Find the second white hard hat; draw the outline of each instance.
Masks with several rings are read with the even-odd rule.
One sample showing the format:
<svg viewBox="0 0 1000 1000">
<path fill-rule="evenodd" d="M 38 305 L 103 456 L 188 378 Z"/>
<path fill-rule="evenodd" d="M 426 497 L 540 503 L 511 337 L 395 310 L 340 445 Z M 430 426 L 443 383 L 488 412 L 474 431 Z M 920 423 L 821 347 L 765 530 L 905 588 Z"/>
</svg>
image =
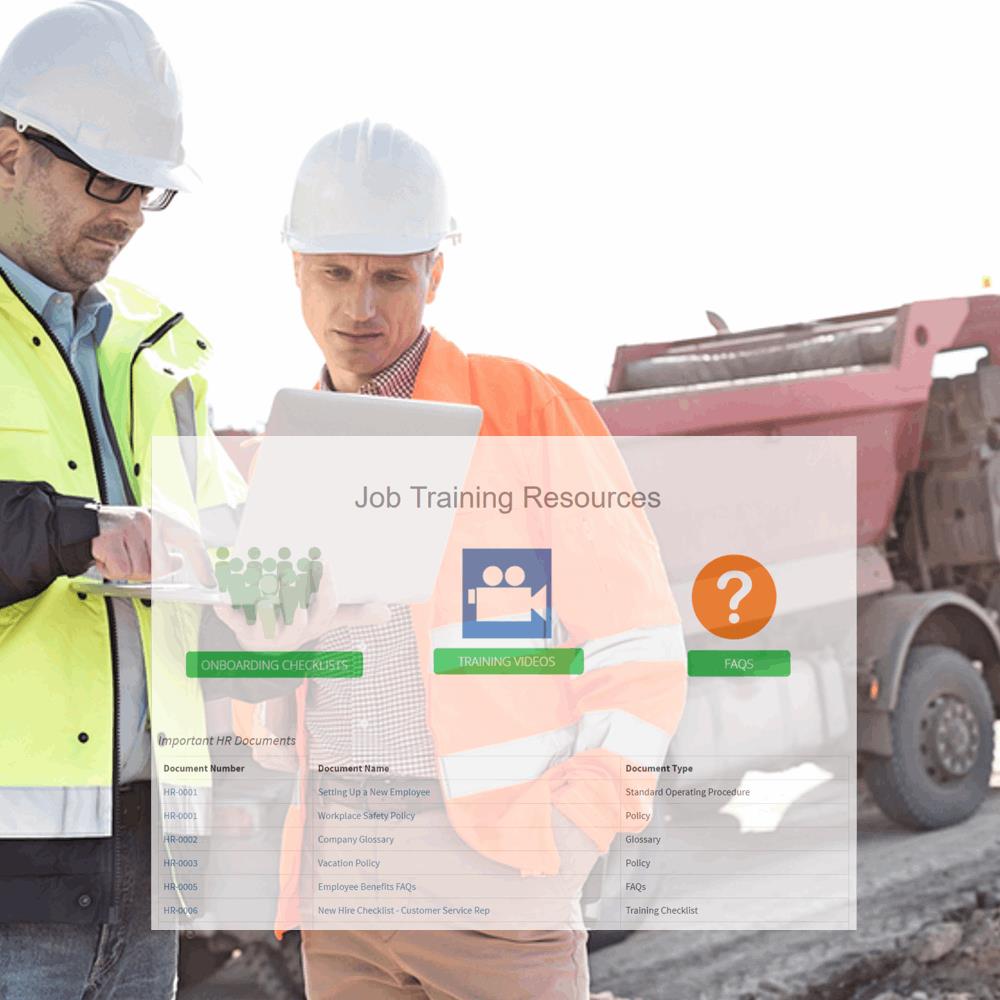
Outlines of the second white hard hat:
<svg viewBox="0 0 1000 1000">
<path fill-rule="evenodd" d="M 443 174 L 427 149 L 405 133 L 388 124 L 363 121 L 344 126 L 320 139 L 306 156 L 298 172 L 290 211 L 285 220 L 283 238 L 291 249 L 305 254 L 334 253 L 405 255 L 431 251 L 447 238 L 458 239 L 455 221 L 449 214 Z"/>
<path fill-rule="evenodd" d="M 0 110 L 14 118 L 21 130 L 31 126 L 56 138 L 94 168 L 114 178 L 146 186 L 189 191 L 198 176 L 184 162 L 180 92 L 169 61 L 145 20 L 126 6 L 113 0 L 80 0 L 38 16 L 17 34 L 0 59 Z"/>
</svg>

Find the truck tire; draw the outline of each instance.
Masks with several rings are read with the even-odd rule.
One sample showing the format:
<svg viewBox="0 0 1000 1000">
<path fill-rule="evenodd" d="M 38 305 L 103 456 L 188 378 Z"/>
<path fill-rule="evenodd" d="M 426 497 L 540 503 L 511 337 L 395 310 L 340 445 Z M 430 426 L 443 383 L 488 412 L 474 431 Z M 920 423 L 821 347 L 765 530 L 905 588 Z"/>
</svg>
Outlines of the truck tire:
<svg viewBox="0 0 1000 1000">
<path fill-rule="evenodd" d="M 965 655 L 954 649 L 937 644 L 911 648 L 904 668 L 898 702 L 891 716 L 892 756 L 888 758 L 870 758 L 863 773 L 871 794 L 885 815 L 901 825 L 918 830 L 930 830 L 960 823 L 977 810 L 987 794 L 992 767 L 994 739 L 994 711 L 991 696 L 981 675 Z"/>
</svg>

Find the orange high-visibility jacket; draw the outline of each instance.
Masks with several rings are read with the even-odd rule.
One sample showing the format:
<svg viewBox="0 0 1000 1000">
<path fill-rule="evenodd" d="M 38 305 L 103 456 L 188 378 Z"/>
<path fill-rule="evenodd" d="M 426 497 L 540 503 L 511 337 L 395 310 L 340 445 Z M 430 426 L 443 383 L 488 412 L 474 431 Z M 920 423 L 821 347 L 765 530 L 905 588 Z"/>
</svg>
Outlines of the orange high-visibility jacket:
<svg viewBox="0 0 1000 1000">
<path fill-rule="evenodd" d="M 431 666 L 434 647 L 450 645 L 461 618 L 456 608 L 461 590 L 450 581 L 427 604 L 411 607 L 426 695 L 426 713 L 449 817 L 463 839 L 486 856 L 532 874 L 556 874 L 560 861 L 552 830 L 553 807 L 580 827 L 602 852 L 617 832 L 641 830 L 649 819 L 626 819 L 627 805 L 635 818 L 640 799 L 626 797 L 626 788 L 650 790 L 656 775 L 636 774 L 623 781 L 623 763 L 630 757 L 661 761 L 679 722 L 687 689 L 682 629 L 653 533 L 641 512 L 625 521 L 627 536 L 602 537 L 600 530 L 581 542 L 581 566 L 563 568 L 567 574 L 585 572 L 580 567 L 598 557 L 630 586 L 622 599 L 581 600 L 579 608 L 558 606 L 563 629 L 559 645 L 583 647 L 585 672 L 578 677 L 436 677 Z M 465 354 L 433 329 L 418 372 L 413 399 L 478 405 L 483 411 L 482 435 L 608 438 L 608 431 L 591 402 L 555 378 L 513 359 Z M 290 814 L 283 847 L 283 891 L 277 926 L 296 927 L 300 848 L 306 796 L 304 781 L 299 805 Z M 299 753 L 305 761 L 304 686 L 299 689 Z M 523 538 L 496 539 L 495 545 L 526 546 Z M 554 592 L 561 592 L 554 566 Z M 504 759 L 499 769 L 489 762 Z"/>
</svg>

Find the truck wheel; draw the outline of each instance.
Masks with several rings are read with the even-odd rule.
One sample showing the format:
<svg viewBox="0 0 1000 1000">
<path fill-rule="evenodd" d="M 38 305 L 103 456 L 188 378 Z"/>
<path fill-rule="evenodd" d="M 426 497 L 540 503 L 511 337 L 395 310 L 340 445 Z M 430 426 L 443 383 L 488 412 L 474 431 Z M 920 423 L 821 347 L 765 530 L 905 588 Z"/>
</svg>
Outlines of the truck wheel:
<svg viewBox="0 0 1000 1000">
<path fill-rule="evenodd" d="M 915 646 L 907 657 L 897 705 L 890 719 L 893 755 L 889 758 L 871 758 L 865 765 L 865 779 L 873 797 L 887 817 L 902 825 L 923 831 L 960 823 L 974 813 L 986 796 L 992 768 L 994 711 L 991 696 L 983 678 L 965 655 L 944 645 Z"/>
</svg>

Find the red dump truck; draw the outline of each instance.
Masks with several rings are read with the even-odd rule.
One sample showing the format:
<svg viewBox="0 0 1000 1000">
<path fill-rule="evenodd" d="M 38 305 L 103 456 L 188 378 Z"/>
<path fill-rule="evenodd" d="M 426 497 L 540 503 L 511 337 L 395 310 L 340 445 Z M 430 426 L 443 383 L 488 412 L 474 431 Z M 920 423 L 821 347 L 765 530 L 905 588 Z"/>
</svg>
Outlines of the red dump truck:
<svg viewBox="0 0 1000 1000">
<path fill-rule="evenodd" d="M 895 309 L 682 341 L 619 347 L 606 398 L 596 403 L 605 421 L 616 435 L 851 435 L 857 438 L 858 500 L 858 735 L 863 774 L 874 798 L 890 819 L 920 830 L 958 823 L 976 810 L 987 794 L 993 763 L 995 718 L 1000 701 L 1000 348 L 1000 296 L 985 296 L 916 302 Z M 971 374 L 935 379 L 931 370 L 939 353 L 961 351 L 981 355 Z"/>
<path fill-rule="evenodd" d="M 1000 352 L 1000 296 L 916 302 L 897 309 L 690 340 L 619 347 L 606 397 L 595 405 L 617 435 L 855 435 L 858 442 L 858 632 L 859 754 L 870 791 L 889 817 L 922 830 L 957 823 L 977 810 L 988 790 L 993 757 L 993 725 L 1000 699 Z M 276 999 L 301 996 L 301 974 L 293 936 L 286 936 L 283 951 L 267 935 L 187 934 L 181 951 L 182 983 L 198 982 L 239 946 L 251 957 L 259 994 Z M 932 378 L 934 359 L 942 352 L 986 348 L 983 361 L 974 373 L 946 380 Z M 592 947 L 615 941 L 629 932 L 592 934 Z"/>
</svg>

